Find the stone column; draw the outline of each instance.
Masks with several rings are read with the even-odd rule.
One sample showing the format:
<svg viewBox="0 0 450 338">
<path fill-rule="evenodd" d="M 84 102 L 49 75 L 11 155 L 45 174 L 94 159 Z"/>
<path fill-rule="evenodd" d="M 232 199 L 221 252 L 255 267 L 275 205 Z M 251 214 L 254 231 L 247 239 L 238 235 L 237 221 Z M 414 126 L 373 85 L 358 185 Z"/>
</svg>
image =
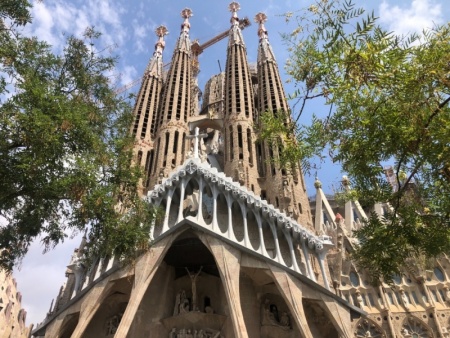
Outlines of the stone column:
<svg viewBox="0 0 450 338">
<path fill-rule="evenodd" d="M 302 335 L 302 338 L 313 338 L 312 334 L 309 328 L 304 312 L 302 301 L 302 289 L 303 285 L 300 282 L 283 270 L 270 264 L 269 265 L 270 269 L 274 280 L 277 287 L 291 312 L 291 316 L 295 322 L 298 328 Z"/>
<path fill-rule="evenodd" d="M 72 337 L 81 337 L 97 311 L 103 302 L 105 298 L 107 298 L 114 283 L 110 283 L 111 278 L 107 278 L 103 280 L 95 284 L 95 285 L 83 299 L 80 310 L 80 315 L 77 326 L 72 334 Z M 46 336 L 53 337 L 54 331 L 46 332 Z"/>
<path fill-rule="evenodd" d="M 223 242 L 204 234 L 199 237 L 208 248 L 212 254 L 216 262 L 224 288 L 227 301 L 229 305 L 230 312 L 234 333 L 235 338 L 248 338 L 247 328 L 246 328 L 241 307 L 239 283 L 240 273 L 240 264 L 241 254 L 238 250 Z"/>
<path fill-rule="evenodd" d="M 174 233 L 153 245 L 148 252 L 137 261 L 135 269 L 135 282 L 131 293 L 130 300 L 121 321 L 118 329 L 115 335 L 115 338 L 126 338 L 130 327 L 136 314 L 141 301 L 165 255 L 175 238 Z"/>
<path fill-rule="evenodd" d="M 329 318 L 338 332 L 341 338 L 352 338 L 354 337 L 352 333 L 350 310 L 342 305 L 332 298 L 322 293 L 321 296 L 325 309 Z"/>
</svg>

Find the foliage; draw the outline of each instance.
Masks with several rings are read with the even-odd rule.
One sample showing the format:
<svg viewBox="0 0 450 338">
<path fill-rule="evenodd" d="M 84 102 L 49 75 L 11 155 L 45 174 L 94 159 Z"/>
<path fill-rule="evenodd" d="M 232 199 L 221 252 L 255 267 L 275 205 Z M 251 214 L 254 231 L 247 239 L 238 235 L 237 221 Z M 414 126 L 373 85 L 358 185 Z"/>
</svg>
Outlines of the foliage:
<svg viewBox="0 0 450 338">
<path fill-rule="evenodd" d="M 350 1 L 317 0 L 314 5 L 297 13 L 288 13 L 286 20 L 297 20 L 298 27 L 290 34 L 285 35 L 291 54 L 287 66 L 288 72 L 297 86 L 295 94 L 300 103 L 300 109 L 294 112 L 296 120 L 309 106 L 309 102 L 318 101 L 328 106 L 328 114 L 325 118 L 314 117 L 311 126 L 299 126 L 296 131 L 299 146 L 306 150 L 297 152 L 304 161 L 304 155 L 321 155 L 327 150 L 333 161 L 338 161 L 352 180 L 352 194 L 371 202 L 388 202 L 393 209 L 382 217 L 371 215 L 365 227 L 356 234 L 361 244 L 354 255 L 362 267 L 368 268 L 375 279 L 382 277 L 388 279 L 395 273 L 399 273 L 407 258 L 420 256 L 431 257 L 450 251 L 450 109 L 450 25 L 437 26 L 422 33 L 399 36 L 382 28 L 372 12 L 367 14 Z M 388 162 L 394 163 L 394 189 L 386 183 L 383 165 Z"/>
<path fill-rule="evenodd" d="M 94 43 L 100 34 L 88 27 L 83 38 L 69 37 L 61 55 L 55 55 L 47 43 L 20 34 L 18 27 L 30 21 L 29 4 L 26 0 L 8 0 L 0 2 L 0 16 L 3 20 L 0 29 L 0 214 L 0 267 L 10 271 L 14 264 L 24 256 L 35 237 L 41 236 L 47 250 L 64 240 L 68 232 L 79 231 L 89 228 L 90 244 L 86 250 L 87 255 L 133 255 L 137 248 L 148 242 L 149 230 L 141 224 L 151 224 L 153 211 L 138 195 L 137 186 L 140 176 L 139 168 L 130 168 L 133 140 L 129 135 L 131 112 L 130 106 L 121 98 L 116 96 L 105 74 L 114 69 L 115 59 L 97 51 Z"/>
</svg>

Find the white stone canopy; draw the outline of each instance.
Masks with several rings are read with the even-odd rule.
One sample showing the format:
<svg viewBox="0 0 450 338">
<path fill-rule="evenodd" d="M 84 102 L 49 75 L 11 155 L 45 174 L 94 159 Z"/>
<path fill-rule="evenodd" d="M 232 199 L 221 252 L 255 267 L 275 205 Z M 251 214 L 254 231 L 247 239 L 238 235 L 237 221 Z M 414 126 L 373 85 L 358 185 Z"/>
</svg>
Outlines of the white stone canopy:
<svg viewBox="0 0 450 338">
<path fill-rule="evenodd" d="M 158 207 L 165 207 L 164 221 L 161 225 L 157 224 L 152 228 L 152 238 L 156 239 L 172 228 L 186 219 L 210 230 L 222 237 L 256 253 L 281 264 L 316 281 L 311 264 L 310 255 L 314 255 L 318 259 L 324 283 L 328 287 L 327 277 L 325 272 L 324 261 L 326 251 L 333 246 L 329 236 L 317 236 L 270 204 L 214 168 L 197 158 L 187 160 L 151 190 L 146 197 L 148 201 Z M 195 209 L 195 215 L 186 214 L 186 189 L 190 189 L 190 200 L 188 204 Z M 188 187 L 190 183 L 196 187 L 195 197 L 192 197 L 192 187 Z M 222 214 L 219 209 L 220 199 L 223 205 Z M 209 208 L 205 203 L 209 201 Z"/>
</svg>

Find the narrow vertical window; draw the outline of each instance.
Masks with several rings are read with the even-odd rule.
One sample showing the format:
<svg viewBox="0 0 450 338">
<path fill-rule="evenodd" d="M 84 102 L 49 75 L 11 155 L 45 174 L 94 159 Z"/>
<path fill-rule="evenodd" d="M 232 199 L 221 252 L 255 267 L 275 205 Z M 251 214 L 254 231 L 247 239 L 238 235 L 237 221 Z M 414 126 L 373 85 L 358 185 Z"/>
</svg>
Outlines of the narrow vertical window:
<svg viewBox="0 0 450 338">
<path fill-rule="evenodd" d="M 160 150 L 159 148 L 160 144 L 160 138 L 158 138 L 158 141 L 157 139 L 155 150 L 156 148 L 156 159 L 154 163 L 153 169 L 153 173 L 155 173 L 157 168 L 159 158 Z"/>
<path fill-rule="evenodd" d="M 242 128 L 239 124 L 237 129 L 238 135 L 238 139 L 239 155 L 239 159 L 243 159 L 243 141 Z"/>
<path fill-rule="evenodd" d="M 252 152 L 253 146 L 251 133 L 251 129 L 249 128 L 247 128 L 247 144 L 249 156 L 249 164 L 252 165 L 253 165 L 253 150 Z"/>
<path fill-rule="evenodd" d="M 179 133 L 177 130 L 174 135 L 173 149 L 173 153 L 176 154 L 177 150 L 178 143 Z"/>
<path fill-rule="evenodd" d="M 233 142 L 234 144 L 233 133 L 233 129 L 231 125 L 229 129 L 230 137 L 230 160 L 233 160 L 234 158 L 234 149 Z"/>
<path fill-rule="evenodd" d="M 168 131 L 165 135 L 166 136 L 165 138 L 165 142 L 164 155 L 167 155 L 168 153 L 169 139 L 170 135 Z"/>
</svg>

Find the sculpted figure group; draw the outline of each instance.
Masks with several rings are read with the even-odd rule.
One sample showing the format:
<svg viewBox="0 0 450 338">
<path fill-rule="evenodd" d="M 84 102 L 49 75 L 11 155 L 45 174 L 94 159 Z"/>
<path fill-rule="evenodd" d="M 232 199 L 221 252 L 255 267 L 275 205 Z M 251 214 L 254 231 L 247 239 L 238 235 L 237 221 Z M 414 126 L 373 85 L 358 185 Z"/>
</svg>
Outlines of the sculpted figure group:
<svg viewBox="0 0 450 338">
<path fill-rule="evenodd" d="M 216 330 L 210 329 L 202 329 L 198 330 L 184 329 L 185 328 L 178 330 L 177 328 L 173 328 L 169 334 L 169 338 L 220 338 L 224 337 L 219 333 L 221 332 Z"/>
<path fill-rule="evenodd" d="M 261 323 L 262 321 L 262 325 L 275 326 L 282 328 L 284 330 L 290 330 L 291 328 L 290 318 L 287 312 L 283 312 L 279 315 L 277 306 L 271 303 L 269 299 L 265 299 L 265 301 L 263 305 Z"/>
</svg>

